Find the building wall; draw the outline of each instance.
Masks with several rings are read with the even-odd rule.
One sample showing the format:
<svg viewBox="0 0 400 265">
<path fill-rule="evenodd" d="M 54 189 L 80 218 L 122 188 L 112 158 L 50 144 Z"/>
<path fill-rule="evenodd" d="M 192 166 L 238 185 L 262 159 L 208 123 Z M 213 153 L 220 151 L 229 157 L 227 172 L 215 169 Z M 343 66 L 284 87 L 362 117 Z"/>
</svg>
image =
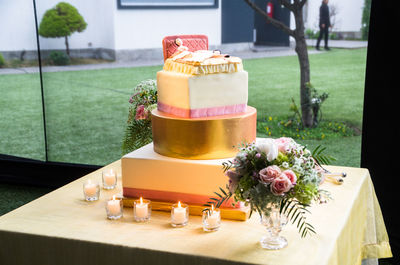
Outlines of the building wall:
<svg viewBox="0 0 400 265">
<path fill-rule="evenodd" d="M 0 0 L 0 8 L 1 12 L 0 19 L 0 26 L 1 30 L 0 39 L 0 51 L 33 50 L 37 50 L 33 5 L 32 1 L 26 0 L 16 0 L 12 1 Z"/>
<path fill-rule="evenodd" d="M 330 0 L 328 4 L 332 10 L 333 7 L 335 7 L 337 11 L 336 20 L 333 31 L 344 32 L 356 32 L 360 31 L 361 27 L 362 12 L 364 4 L 364 0 Z M 321 0 L 308 0 L 307 3 L 306 19 L 305 26 L 310 29 L 319 30 L 318 26 L 319 20 L 319 8 L 322 2 Z"/>
<path fill-rule="evenodd" d="M 83 57 L 90 57 L 97 50 L 109 50 L 117 53 L 121 52 L 125 53 L 130 50 L 153 49 L 161 49 L 161 41 L 164 36 L 178 34 L 206 34 L 209 38 L 210 45 L 219 45 L 221 41 L 221 7 L 216 8 L 194 9 L 117 9 L 117 0 L 66 0 L 71 4 L 76 7 L 88 25 L 84 32 L 72 34 L 69 38 L 69 46 L 73 54 Z M 32 0 L 18 0 L 10 1 L 0 0 L 0 9 L 3 13 L 0 17 L 0 25 L 5 25 L 0 36 L 0 52 L 7 53 L 5 57 L 17 57 L 23 50 L 35 53 L 37 48 L 36 41 L 34 13 Z M 47 38 L 39 37 L 41 50 L 46 54 L 45 50 L 65 50 L 65 38 Z M 60 0 L 36 0 L 38 20 L 39 24 L 45 11 L 55 6 Z"/>
<path fill-rule="evenodd" d="M 69 44 L 71 49 L 101 48 L 110 49 L 114 49 L 115 45 L 114 40 L 114 27 L 113 12 L 110 12 L 110 8 L 114 8 L 111 4 L 112 1 L 116 7 L 115 1 L 103 0 L 87 0 L 83 1 L 77 0 L 68 0 L 67 2 L 71 4 L 78 9 L 79 13 L 83 16 L 88 25 L 86 29 L 82 33 L 74 32 L 69 38 Z M 40 37 L 40 43 L 41 49 L 47 50 L 62 49 L 65 47 L 64 38 L 46 38 Z M 37 2 L 38 21 L 40 22 L 45 12 L 56 5 L 60 0 L 42 0 Z"/>
<path fill-rule="evenodd" d="M 160 48 L 161 44 L 162 38 L 168 35 L 189 34 L 206 34 L 209 38 L 210 45 L 217 45 L 221 43 L 221 13 L 220 8 L 207 8 L 203 9 L 117 9 L 115 12 L 115 50 L 136 49 L 143 49 Z"/>
<path fill-rule="evenodd" d="M 184 34 L 204 34 L 208 36 L 211 48 L 221 45 L 222 28 L 221 0 L 219 0 L 218 8 L 158 9 L 118 9 L 116 0 L 64 0 L 75 6 L 88 23 L 87 29 L 81 33 L 75 33 L 69 37 L 69 43 L 73 56 L 88 57 L 98 56 L 106 59 L 130 60 L 142 55 L 160 57 L 161 43 L 162 38 L 167 35 Z M 35 54 L 37 48 L 36 43 L 35 25 L 33 9 L 33 4 L 31 0 L 16 0 L 10 1 L 0 0 L 0 8 L 1 12 L 0 21 L 2 32 L 0 36 L 0 50 L 6 58 L 17 57 L 24 50 Z M 336 6 L 338 13 L 334 31 L 360 31 L 363 4 L 363 0 L 330 0 L 329 5 Z M 305 27 L 318 30 L 318 23 L 320 0 L 309 0 L 305 8 Z M 58 50 L 65 50 L 65 40 L 61 38 L 47 38 L 39 37 L 42 51 Z M 56 5 L 60 0 L 37 0 L 37 12 L 39 24 L 45 11 Z M 292 16 L 290 24 L 294 27 L 294 21 Z"/>
</svg>

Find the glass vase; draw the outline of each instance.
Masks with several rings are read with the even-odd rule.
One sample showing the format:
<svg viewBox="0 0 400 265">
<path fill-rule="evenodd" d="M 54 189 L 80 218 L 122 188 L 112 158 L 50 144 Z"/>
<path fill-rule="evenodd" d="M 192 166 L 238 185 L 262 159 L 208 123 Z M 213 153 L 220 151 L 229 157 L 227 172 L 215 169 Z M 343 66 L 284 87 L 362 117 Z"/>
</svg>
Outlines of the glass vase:
<svg viewBox="0 0 400 265">
<path fill-rule="evenodd" d="M 282 231 L 283 226 L 287 224 L 288 219 L 285 215 L 280 213 L 279 205 L 272 205 L 269 209 L 269 211 L 262 213 L 261 218 L 261 222 L 267 229 L 267 234 L 261 238 L 260 243 L 262 248 L 266 249 L 275 250 L 281 249 L 287 246 L 288 242 L 283 236 L 280 236 L 280 232 Z"/>
</svg>

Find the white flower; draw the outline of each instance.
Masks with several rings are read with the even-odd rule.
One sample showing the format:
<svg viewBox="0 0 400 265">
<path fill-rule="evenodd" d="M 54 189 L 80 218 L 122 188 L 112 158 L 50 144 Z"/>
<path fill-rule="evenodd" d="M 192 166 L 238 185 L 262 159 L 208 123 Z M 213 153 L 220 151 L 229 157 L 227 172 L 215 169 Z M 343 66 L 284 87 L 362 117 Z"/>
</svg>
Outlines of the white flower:
<svg viewBox="0 0 400 265">
<path fill-rule="evenodd" d="M 256 150 L 260 153 L 262 152 L 266 154 L 267 160 L 270 162 L 276 159 L 278 155 L 279 149 L 278 151 L 278 147 L 273 138 L 266 138 L 256 143 Z"/>
</svg>

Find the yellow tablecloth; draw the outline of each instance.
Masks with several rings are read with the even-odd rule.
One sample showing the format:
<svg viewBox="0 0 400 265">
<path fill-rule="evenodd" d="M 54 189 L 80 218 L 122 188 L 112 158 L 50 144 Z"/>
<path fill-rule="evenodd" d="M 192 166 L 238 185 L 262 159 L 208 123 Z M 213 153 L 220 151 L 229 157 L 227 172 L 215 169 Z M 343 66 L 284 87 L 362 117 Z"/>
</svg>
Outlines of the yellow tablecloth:
<svg viewBox="0 0 400 265">
<path fill-rule="evenodd" d="M 105 218 L 105 199 L 117 193 L 121 193 L 121 177 L 117 189 L 112 191 L 101 190 L 101 197 L 99 201 L 90 203 L 83 200 L 82 183 L 87 178 L 101 180 L 101 170 L 92 173 L 0 217 L 0 263 L 5 265 L 22 264 L 60 265 L 65 264 L 248 264 L 293 265 L 332 265 L 361 264 L 361 259 L 392 257 L 387 234 L 379 204 L 377 200 L 368 170 L 358 168 L 328 167 L 331 171 L 348 173 L 343 186 L 325 182 L 322 187 L 331 192 L 333 200 L 326 204 L 314 205 L 311 209 L 312 213 L 309 217 L 309 221 L 316 228 L 317 234 L 302 240 L 295 226 L 287 225 L 281 234 L 288 239 L 288 247 L 278 251 L 263 250 L 259 245 L 259 240 L 265 231 L 256 213 L 247 221 L 233 221 L 223 220 L 220 231 L 209 233 L 203 232 L 200 216 L 191 216 L 188 226 L 181 228 L 172 228 L 169 223 L 170 215 L 166 212 L 152 212 L 151 220 L 147 223 L 134 223 L 132 208 L 125 208 L 123 220 L 111 221 Z M 107 166 L 120 172 L 120 160 Z"/>
</svg>

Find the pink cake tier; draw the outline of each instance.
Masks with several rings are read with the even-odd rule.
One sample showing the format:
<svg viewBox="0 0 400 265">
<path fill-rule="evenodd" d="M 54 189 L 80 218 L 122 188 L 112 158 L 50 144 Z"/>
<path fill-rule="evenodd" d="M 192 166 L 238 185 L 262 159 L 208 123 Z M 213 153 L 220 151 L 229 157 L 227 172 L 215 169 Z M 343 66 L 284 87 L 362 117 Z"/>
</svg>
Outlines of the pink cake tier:
<svg viewBox="0 0 400 265">
<path fill-rule="evenodd" d="M 244 113 L 246 109 L 248 97 L 248 73 L 243 70 L 242 62 L 240 58 L 222 54 L 218 51 L 199 50 L 193 51 L 188 51 L 182 44 L 175 53 L 165 60 L 163 70 L 157 73 L 158 110 L 180 117 L 189 118 L 207 117 L 231 114 Z"/>
</svg>

